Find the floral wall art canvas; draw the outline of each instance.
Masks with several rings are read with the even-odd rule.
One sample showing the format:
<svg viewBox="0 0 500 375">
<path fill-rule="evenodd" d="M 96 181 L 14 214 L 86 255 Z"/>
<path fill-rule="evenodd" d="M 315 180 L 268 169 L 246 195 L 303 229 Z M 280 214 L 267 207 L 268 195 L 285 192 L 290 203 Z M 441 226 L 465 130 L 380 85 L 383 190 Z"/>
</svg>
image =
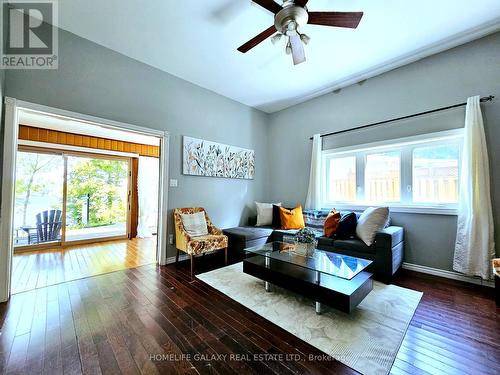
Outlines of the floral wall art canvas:
<svg viewBox="0 0 500 375">
<path fill-rule="evenodd" d="M 254 150 L 247 149 L 185 136 L 183 138 L 183 174 L 187 175 L 219 177 L 242 179 L 253 179 L 255 172 L 255 154 Z"/>
</svg>

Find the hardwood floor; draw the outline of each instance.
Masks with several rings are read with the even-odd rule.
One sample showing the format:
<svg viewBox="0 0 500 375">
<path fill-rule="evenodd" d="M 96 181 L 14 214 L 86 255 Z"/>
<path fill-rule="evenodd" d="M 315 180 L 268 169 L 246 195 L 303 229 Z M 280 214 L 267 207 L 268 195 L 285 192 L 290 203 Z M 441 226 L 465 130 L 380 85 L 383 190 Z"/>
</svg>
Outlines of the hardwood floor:
<svg viewBox="0 0 500 375">
<path fill-rule="evenodd" d="M 264 319 L 200 281 L 190 278 L 188 262 L 181 262 L 180 266 L 157 267 L 150 265 L 69 282 L 14 295 L 9 303 L 0 305 L 0 321 L 2 328 L 0 339 L 0 373 L 53 374 L 119 374 L 185 374 L 352 374 L 356 372 L 338 362 L 326 359 L 320 351 Z M 424 295 L 411 324 L 392 369 L 392 374 L 496 374 L 500 363 L 499 310 L 495 306 L 491 289 L 425 276 L 405 271 L 393 281 L 398 285 L 423 291 Z M 223 258 L 215 254 L 197 262 L 197 273 L 221 266 Z M 280 362 L 266 355 L 291 355 Z"/>
<path fill-rule="evenodd" d="M 156 254 L 156 237 L 155 238 L 112 241 L 61 248 L 57 248 L 30 252 L 15 253 L 13 259 L 12 286 L 12 293 L 17 293 L 64 282 L 124 269 L 136 267 L 155 262 Z"/>
</svg>

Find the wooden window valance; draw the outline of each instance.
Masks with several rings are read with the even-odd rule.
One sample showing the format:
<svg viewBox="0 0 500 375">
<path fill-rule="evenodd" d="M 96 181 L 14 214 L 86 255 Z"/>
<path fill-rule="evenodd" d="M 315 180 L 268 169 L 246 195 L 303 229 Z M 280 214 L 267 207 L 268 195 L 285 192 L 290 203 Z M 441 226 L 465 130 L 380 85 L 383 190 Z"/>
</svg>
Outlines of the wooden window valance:
<svg viewBox="0 0 500 375">
<path fill-rule="evenodd" d="M 121 141 L 98 137 L 71 133 L 34 127 L 20 124 L 19 129 L 19 139 L 21 140 L 41 142 L 90 148 L 103 150 L 133 153 L 143 156 L 155 157 L 159 157 L 159 146 L 141 144 L 131 142 Z"/>
</svg>

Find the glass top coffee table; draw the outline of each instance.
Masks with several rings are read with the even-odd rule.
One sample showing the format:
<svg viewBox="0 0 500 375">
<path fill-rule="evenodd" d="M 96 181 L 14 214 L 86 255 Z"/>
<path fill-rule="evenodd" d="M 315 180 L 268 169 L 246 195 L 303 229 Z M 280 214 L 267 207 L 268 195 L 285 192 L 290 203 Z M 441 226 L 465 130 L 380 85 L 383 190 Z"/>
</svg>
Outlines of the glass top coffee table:
<svg viewBox="0 0 500 375">
<path fill-rule="evenodd" d="M 276 285 L 300 294 L 316 301 L 316 312 L 321 314 L 321 303 L 350 313 L 366 296 L 373 288 L 372 274 L 364 271 L 373 261 L 315 249 L 307 250 L 301 245 L 281 242 L 272 242 L 264 245 L 245 249 L 247 257 L 243 262 L 243 271 L 265 281 L 265 287 L 267 291 L 271 291 L 271 285 Z"/>
</svg>

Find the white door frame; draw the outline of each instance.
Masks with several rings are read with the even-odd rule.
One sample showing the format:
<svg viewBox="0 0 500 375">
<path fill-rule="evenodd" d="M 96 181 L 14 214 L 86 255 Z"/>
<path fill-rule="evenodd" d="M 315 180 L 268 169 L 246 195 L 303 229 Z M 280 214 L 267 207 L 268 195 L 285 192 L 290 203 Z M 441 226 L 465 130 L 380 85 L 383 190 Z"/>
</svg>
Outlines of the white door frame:
<svg viewBox="0 0 500 375">
<path fill-rule="evenodd" d="M 168 205 L 169 132 L 130 124 L 64 110 L 19 100 L 9 97 L 5 97 L 5 122 L 2 177 L 0 212 L 0 302 L 6 302 L 10 297 L 10 286 L 13 251 L 13 240 L 12 235 L 14 215 L 15 185 L 16 157 L 18 145 L 18 111 L 24 109 L 57 116 L 66 117 L 110 128 L 130 131 L 160 138 L 160 157 L 158 217 L 157 260 L 160 265 L 167 265 L 167 243 Z"/>
</svg>

